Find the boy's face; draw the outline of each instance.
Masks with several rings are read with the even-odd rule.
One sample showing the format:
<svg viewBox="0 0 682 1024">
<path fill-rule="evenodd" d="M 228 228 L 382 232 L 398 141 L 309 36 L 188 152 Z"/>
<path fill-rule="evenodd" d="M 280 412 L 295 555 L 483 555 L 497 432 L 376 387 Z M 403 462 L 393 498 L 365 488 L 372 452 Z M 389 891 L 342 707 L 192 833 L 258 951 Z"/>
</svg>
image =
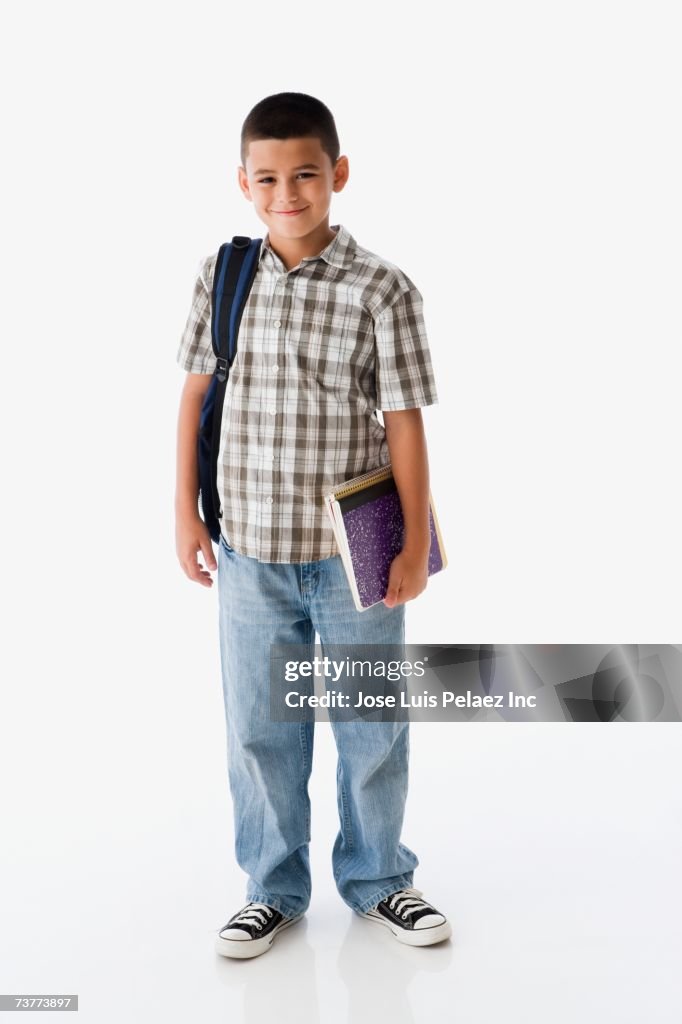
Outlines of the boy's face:
<svg viewBox="0 0 682 1024">
<path fill-rule="evenodd" d="M 317 138 L 298 138 L 285 140 L 271 139 L 249 142 L 245 168 L 238 167 L 239 183 L 245 196 L 253 202 L 259 217 L 267 226 L 272 237 L 296 239 L 309 235 L 322 225 L 327 226 L 332 193 L 341 191 L 348 178 L 348 158 L 342 155 L 334 166 Z M 299 211 L 288 215 L 285 211 Z"/>
</svg>

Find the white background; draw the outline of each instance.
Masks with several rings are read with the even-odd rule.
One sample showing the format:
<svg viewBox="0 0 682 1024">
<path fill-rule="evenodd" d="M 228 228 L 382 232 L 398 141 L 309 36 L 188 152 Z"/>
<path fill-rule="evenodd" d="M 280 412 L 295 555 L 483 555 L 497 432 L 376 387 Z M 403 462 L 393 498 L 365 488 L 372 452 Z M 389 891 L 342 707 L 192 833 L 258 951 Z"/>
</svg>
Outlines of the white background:
<svg viewBox="0 0 682 1024">
<path fill-rule="evenodd" d="M 314 896 L 308 918 L 258 961 L 241 965 L 213 954 L 214 931 L 243 903 L 244 878 L 233 863 L 217 638 L 217 593 L 188 582 L 175 559 L 173 511 L 176 415 L 183 374 L 174 362 L 198 261 L 235 233 L 262 235 L 264 227 L 237 188 L 240 124 L 257 100 L 284 89 L 313 93 L 332 108 L 352 176 L 330 211 L 366 247 L 403 267 L 423 294 L 440 404 L 425 410 L 432 488 L 451 564 L 408 609 L 408 642 L 670 642 L 680 639 L 680 283 L 681 191 L 679 7 L 672 2 L 389 4 L 37 3 L 14 7 L 3 20 L 2 282 L 3 604 L 0 991 L 80 993 L 83 1021 L 266 1020 L 277 994 L 281 1020 L 363 1020 L 388 1011 L 392 1020 L 514 1021 L 678 1021 L 682 1012 L 679 859 L 682 849 L 679 726 L 421 725 L 413 730 L 411 787 L 404 838 L 422 860 L 414 881 L 454 922 L 452 944 L 410 951 L 350 913 L 333 889 L 329 854 L 335 833 L 334 752 L 328 725 L 318 725 L 312 788 Z"/>
</svg>

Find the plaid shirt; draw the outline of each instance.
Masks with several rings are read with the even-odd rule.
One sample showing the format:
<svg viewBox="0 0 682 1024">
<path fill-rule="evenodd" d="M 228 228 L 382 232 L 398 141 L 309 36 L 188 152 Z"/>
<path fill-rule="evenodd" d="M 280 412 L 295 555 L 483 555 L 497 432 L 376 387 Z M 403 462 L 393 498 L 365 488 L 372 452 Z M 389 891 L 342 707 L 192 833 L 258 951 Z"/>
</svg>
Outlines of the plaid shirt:
<svg viewBox="0 0 682 1024">
<path fill-rule="evenodd" d="M 384 429 L 374 410 L 400 410 L 438 403 L 422 310 L 422 296 L 408 276 L 396 266 L 360 246 L 342 225 L 331 225 L 336 237 L 317 256 L 305 257 L 289 272 L 264 237 L 257 272 L 243 311 L 236 352 L 227 382 L 217 472 L 217 484 L 223 511 L 221 527 L 226 543 L 239 553 L 264 562 L 300 563 L 331 557 L 339 552 L 323 499 L 339 483 L 391 461 Z M 189 314 L 176 357 L 180 366 L 189 373 L 211 374 L 217 365 L 211 342 L 211 293 L 217 252 L 200 260 Z"/>
</svg>

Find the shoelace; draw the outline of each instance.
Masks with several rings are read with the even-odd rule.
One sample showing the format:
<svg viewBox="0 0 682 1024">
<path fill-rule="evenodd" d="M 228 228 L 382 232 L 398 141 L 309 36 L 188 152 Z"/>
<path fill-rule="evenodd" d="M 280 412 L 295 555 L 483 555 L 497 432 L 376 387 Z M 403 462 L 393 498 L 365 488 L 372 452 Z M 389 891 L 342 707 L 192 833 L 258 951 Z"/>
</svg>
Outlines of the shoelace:
<svg viewBox="0 0 682 1024">
<path fill-rule="evenodd" d="M 232 926 L 240 923 L 253 924 L 258 930 L 262 930 L 263 924 L 267 923 L 267 918 L 272 918 L 273 914 L 271 909 L 266 905 L 255 902 L 249 902 L 238 914 L 231 922 Z"/>
<path fill-rule="evenodd" d="M 422 895 L 422 891 L 412 888 L 404 888 L 384 898 L 383 902 L 387 904 L 390 910 L 395 912 L 399 916 L 405 919 L 414 912 L 427 908 L 436 912 L 434 907 L 426 901 L 420 898 Z"/>
</svg>

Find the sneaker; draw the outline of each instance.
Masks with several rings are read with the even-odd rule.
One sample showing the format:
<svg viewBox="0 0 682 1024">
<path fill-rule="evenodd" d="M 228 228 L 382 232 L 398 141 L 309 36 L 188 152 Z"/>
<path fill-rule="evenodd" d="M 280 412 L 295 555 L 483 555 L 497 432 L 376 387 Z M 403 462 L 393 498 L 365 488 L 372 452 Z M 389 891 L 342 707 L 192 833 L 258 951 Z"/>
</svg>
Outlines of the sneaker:
<svg viewBox="0 0 682 1024">
<path fill-rule="evenodd" d="M 411 887 L 398 890 L 381 900 L 376 907 L 359 915 L 389 928 L 399 941 L 414 946 L 424 946 L 440 942 L 450 937 L 452 929 L 446 918 L 429 903 L 421 897 L 423 892 Z"/>
<path fill-rule="evenodd" d="M 303 913 L 291 918 L 284 917 L 280 912 L 262 903 L 251 901 L 232 917 L 219 931 L 216 943 L 216 951 L 225 957 L 248 958 L 257 956 L 269 950 L 277 934 L 302 918 Z"/>
</svg>

